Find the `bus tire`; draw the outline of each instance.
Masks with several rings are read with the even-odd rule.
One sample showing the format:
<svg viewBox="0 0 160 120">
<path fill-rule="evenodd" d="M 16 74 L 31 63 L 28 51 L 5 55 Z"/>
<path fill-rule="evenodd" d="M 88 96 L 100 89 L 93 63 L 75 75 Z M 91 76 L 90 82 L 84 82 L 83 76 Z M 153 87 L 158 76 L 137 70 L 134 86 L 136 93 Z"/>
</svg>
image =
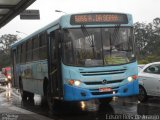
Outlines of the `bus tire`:
<svg viewBox="0 0 160 120">
<path fill-rule="evenodd" d="M 138 100 L 141 102 L 146 102 L 148 98 L 147 93 L 144 87 L 140 85 L 139 84 L 139 89 Z"/>
<path fill-rule="evenodd" d="M 27 95 L 29 99 L 30 100 L 34 100 L 34 93 L 28 92 L 27 91 Z"/>
<path fill-rule="evenodd" d="M 43 90 L 44 96 L 46 99 L 47 93 L 48 81 L 49 80 L 45 77 L 43 81 Z"/>
<path fill-rule="evenodd" d="M 19 88 L 22 99 L 23 100 L 27 100 L 27 92 L 23 90 L 23 85 L 21 77 L 19 80 Z"/>
<path fill-rule="evenodd" d="M 112 97 L 110 98 L 100 98 L 99 100 L 100 104 L 108 104 L 112 101 Z"/>
<path fill-rule="evenodd" d="M 52 114 L 53 114 L 54 100 L 52 97 L 50 89 L 50 87 L 51 86 L 47 85 L 46 97 L 47 103 L 49 109 L 49 113 Z"/>
</svg>

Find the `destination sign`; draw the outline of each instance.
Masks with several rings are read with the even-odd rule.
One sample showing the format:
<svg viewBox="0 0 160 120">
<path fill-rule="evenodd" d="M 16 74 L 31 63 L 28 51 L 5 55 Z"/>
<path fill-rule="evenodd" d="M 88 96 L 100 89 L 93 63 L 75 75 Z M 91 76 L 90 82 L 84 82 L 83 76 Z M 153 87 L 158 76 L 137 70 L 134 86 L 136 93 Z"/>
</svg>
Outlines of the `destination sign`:
<svg viewBox="0 0 160 120">
<path fill-rule="evenodd" d="M 79 14 L 71 15 L 71 17 L 70 24 L 73 25 L 85 25 L 100 24 L 127 24 L 128 22 L 127 16 L 126 14 L 110 13 L 93 13 L 91 14 Z"/>
</svg>

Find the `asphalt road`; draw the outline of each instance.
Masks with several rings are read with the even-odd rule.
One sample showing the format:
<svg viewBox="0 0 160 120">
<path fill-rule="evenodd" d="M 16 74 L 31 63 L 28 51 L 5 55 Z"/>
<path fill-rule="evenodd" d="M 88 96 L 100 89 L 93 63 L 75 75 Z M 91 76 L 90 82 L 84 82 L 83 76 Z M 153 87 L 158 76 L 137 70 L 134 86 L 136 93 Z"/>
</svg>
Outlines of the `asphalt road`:
<svg viewBox="0 0 160 120">
<path fill-rule="evenodd" d="M 96 120 L 117 119 L 122 119 L 129 120 L 127 119 L 150 120 L 155 120 L 160 119 L 160 98 L 151 98 L 145 103 L 139 103 L 136 98 L 137 97 L 119 98 L 113 98 L 112 102 L 109 104 L 100 104 L 98 100 L 93 100 L 85 102 L 57 102 L 54 108 L 54 111 L 49 111 L 49 110 L 46 103 L 41 96 L 37 95 L 36 94 L 33 101 L 22 101 L 20 96 L 18 92 L 14 89 L 11 88 L 9 89 L 6 87 L 0 87 L 0 89 L 2 88 L 6 91 L 2 90 L 0 94 L 0 106 L 2 105 L 8 107 L 8 105 L 17 106 L 15 107 L 20 108 L 39 114 L 55 120 Z"/>
</svg>

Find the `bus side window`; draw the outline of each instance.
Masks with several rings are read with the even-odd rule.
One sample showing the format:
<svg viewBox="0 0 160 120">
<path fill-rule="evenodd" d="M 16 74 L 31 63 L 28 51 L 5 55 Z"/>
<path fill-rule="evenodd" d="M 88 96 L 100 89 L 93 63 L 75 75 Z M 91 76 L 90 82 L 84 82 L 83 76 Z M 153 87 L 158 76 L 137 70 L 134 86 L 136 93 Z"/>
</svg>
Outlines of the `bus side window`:
<svg viewBox="0 0 160 120">
<path fill-rule="evenodd" d="M 26 60 L 26 43 L 23 43 L 21 46 L 21 63 L 24 63 Z"/>
<path fill-rule="evenodd" d="M 17 48 L 17 61 L 15 62 L 20 63 L 20 59 L 21 51 L 21 47 L 20 44 Z"/>
<path fill-rule="evenodd" d="M 27 62 L 32 60 L 32 39 L 28 41 L 27 44 L 27 48 L 26 46 L 27 50 L 26 49 L 27 52 Z"/>
<path fill-rule="evenodd" d="M 39 49 L 40 57 L 39 55 L 40 59 L 47 59 L 47 42 L 46 33 L 42 33 L 39 37 L 39 41 L 40 39 L 39 44 Z"/>
<path fill-rule="evenodd" d="M 33 37 L 33 60 L 38 60 L 39 58 L 39 37 L 35 37 L 34 39 Z"/>
<path fill-rule="evenodd" d="M 51 58 L 52 62 L 51 60 L 52 64 L 56 65 L 57 63 L 56 64 L 57 60 L 57 48 L 56 50 L 57 44 L 55 36 L 55 31 L 50 34 L 51 42 L 51 49 L 52 53 L 51 57 L 53 58 Z M 56 60 L 56 61 L 55 62 L 55 60 Z"/>
</svg>

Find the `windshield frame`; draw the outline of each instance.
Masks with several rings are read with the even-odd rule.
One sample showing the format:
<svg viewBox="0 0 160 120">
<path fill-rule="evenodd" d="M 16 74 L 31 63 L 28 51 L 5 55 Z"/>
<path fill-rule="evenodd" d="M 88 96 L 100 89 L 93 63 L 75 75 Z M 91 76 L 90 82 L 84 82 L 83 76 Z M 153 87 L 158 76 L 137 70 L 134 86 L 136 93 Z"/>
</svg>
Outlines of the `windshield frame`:
<svg viewBox="0 0 160 120">
<path fill-rule="evenodd" d="M 66 63 L 66 61 L 64 59 L 64 51 L 63 44 L 65 39 L 64 37 L 65 31 L 63 30 L 68 29 L 81 29 L 81 27 L 69 28 L 63 28 L 62 31 L 63 36 L 62 39 L 62 62 L 64 65 L 78 67 L 97 67 L 112 66 L 116 66 L 128 64 L 135 62 L 136 62 L 135 46 L 135 43 L 133 31 L 133 26 L 125 26 L 117 25 L 113 26 L 109 26 L 99 27 L 100 26 L 96 27 L 85 27 L 86 29 L 93 28 L 91 29 L 97 28 L 101 29 L 99 30 L 102 31 L 103 28 L 108 28 L 117 29 L 118 26 L 118 29 L 125 28 L 126 28 L 130 29 L 131 35 L 130 33 L 130 38 L 132 42 L 132 53 L 135 55 L 133 60 L 130 61 L 126 63 L 118 64 L 104 64 L 104 55 L 103 51 L 104 53 L 103 43 L 102 36 L 102 32 L 101 32 L 101 36 L 100 40 L 101 38 L 102 48 L 102 56 L 103 64 L 101 65 L 95 66 L 97 65 L 93 66 L 95 65 L 91 66 L 87 66 L 83 65 L 85 66 L 79 65 Z M 129 42 L 129 39 L 128 40 Z"/>
</svg>

